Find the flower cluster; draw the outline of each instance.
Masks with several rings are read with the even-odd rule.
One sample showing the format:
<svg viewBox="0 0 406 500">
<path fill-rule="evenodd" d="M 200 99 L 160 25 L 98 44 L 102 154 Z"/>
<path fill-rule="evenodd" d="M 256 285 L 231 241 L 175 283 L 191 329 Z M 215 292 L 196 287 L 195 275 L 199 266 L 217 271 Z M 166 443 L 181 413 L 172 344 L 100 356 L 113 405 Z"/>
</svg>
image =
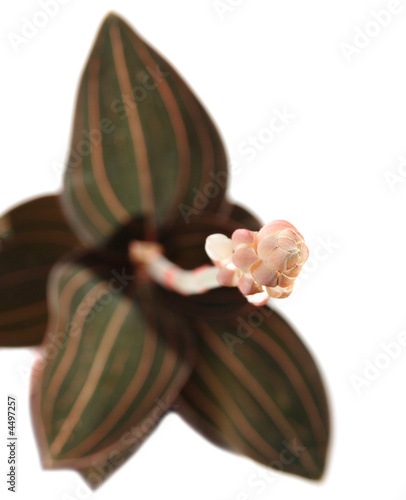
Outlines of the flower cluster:
<svg viewBox="0 0 406 500">
<path fill-rule="evenodd" d="M 206 239 L 206 252 L 215 265 L 220 269 L 217 275 L 217 280 L 221 285 L 230 287 L 237 286 L 250 302 L 260 305 L 265 304 L 269 298 L 284 298 L 289 296 L 293 289 L 294 283 L 309 255 L 308 249 L 302 236 L 293 225 L 283 220 L 276 220 L 266 225 L 257 232 L 246 229 L 237 229 L 232 235 L 231 239 L 221 234 L 213 234 Z"/>
</svg>

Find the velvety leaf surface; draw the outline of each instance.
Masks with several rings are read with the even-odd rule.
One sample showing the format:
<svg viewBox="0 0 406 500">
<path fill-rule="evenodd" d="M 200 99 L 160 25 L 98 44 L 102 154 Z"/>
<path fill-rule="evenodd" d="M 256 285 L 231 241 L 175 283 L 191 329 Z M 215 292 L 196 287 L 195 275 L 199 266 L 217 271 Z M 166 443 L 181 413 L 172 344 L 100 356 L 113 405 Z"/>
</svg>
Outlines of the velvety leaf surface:
<svg viewBox="0 0 406 500">
<path fill-rule="evenodd" d="M 55 262 L 64 254 L 80 244 L 78 240 L 66 222 L 60 206 L 58 196 L 45 196 L 25 203 L 11 210 L 0 218 L 0 346 L 19 346 L 39 344 L 44 337 L 47 321 L 46 284 L 48 273 Z"/>
<path fill-rule="evenodd" d="M 325 393 L 319 372 L 309 352 L 290 326 L 275 312 L 268 307 L 257 308 L 248 304 L 235 310 L 235 314 L 213 319 L 205 311 L 198 319 L 196 311 L 191 321 L 198 336 L 198 357 L 193 374 L 181 394 L 179 412 L 199 431 L 215 443 L 274 468 L 314 479 L 321 477 L 324 468 L 329 432 L 329 419 Z"/>
<path fill-rule="evenodd" d="M 32 411 L 44 466 L 48 468 L 68 467 L 81 470 L 91 486 L 97 486 L 130 455 L 139 447 L 175 399 L 190 373 L 194 357 L 193 338 L 186 323 L 155 300 L 150 287 L 140 276 L 134 277 L 130 268 L 106 257 L 93 254 L 76 261 L 68 261 L 58 264 L 51 274 L 48 293 L 51 319 L 47 335 L 41 350 L 41 356 L 34 368 L 32 387 Z"/>
<path fill-rule="evenodd" d="M 158 229 L 181 214 L 184 220 L 206 209 L 217 210 L 223 201 L 227 179 L 226 159 L 222 143 L 214 124 L 191 91 L 172 66 L 148 45 L 121 19 L 111 13 L 107 18 L 101 28 L 82 77 L 77 102 L 71 151 L 62 199 L 65 209 L 76 232 L 87 242 L 101 244 L 132 219 L 145 217 L 145 239 L 155 239 Z"/>
</svg>

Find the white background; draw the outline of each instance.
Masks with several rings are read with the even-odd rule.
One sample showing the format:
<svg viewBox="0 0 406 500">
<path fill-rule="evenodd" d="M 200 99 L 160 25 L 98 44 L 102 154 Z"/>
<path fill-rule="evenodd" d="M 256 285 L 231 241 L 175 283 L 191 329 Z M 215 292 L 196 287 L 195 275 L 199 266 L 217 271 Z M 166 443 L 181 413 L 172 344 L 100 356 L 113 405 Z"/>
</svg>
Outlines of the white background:
<svg viewBox="0 0 406 500">
<path fill-rule="evenodd" d="M 114 8 L 178 68 L 197 93 L 218 124 L 234 166 L 230 193 L 265 220 L 285 218 L 297 226 L 308 242 L 312 257 L 293 296 L 277 305 L 297 327 L 321 367 L 330 399 L 333 433 L 327 469 L 323 480 L 317 483 L 269 471 L 249 460 L 222 451 L 204 440 L 175 415 L 168 416 L 139 451 L 97 492 L 90 494 L 75 471 L 42 471 L 29 417 L 28 376 L 34 353 L 29 349 L 5 349 L 0 352 L 0 461 L 5 472 L 6 452 L 6 394 L 16 394 L 19 402 L 19 446 L 18 495 L 20 499 L 68 500 L 125 498 L 195 500 L 250 500 L 300 498 L 304 500 L 356 498 L 400 500 L 406 498 L 406 406 L 405 401 L 406 347 L 400 347 L 396 360 L 385 357 L 383 344 L 395 341 L 405 325 L 406 168 L 398 170 L 406 150 L 406 4 L 401 0 L 386 27 L 376 29 L 371 12 L 394 6 L 386 0 L 294 1 L 249 0 L 222 2 L 233 6 L 220 17 L 211 0 L 68 1 L 26 45 L 15 51 L 8 34 L 21 34 L 24 16 L 31 20 L 42 9 L 37 0 L 20 0 L 1 7 L 0 38 L 1 151 L 0 211 L 37 194 L 55 192 L 61 187 L 60 167 L 68 149 L 75 94 L 81 71 L 100 23 L 107 12 Z M 270 137 L 260 129 L 266 128 L 275 110 L 286 108 L 297 117 L 250 161 L 239 147 L 252 136 Z M 355 28 L 366 28 L 375 35 L 347 59 L 342 51 L 342 43 L 354 44 Z M 353 381 L 375 360 L 383 366 L 357 391 Z M 321 241 L 333 242 L 329 255 L 316 249 Z M 8 496 L 5 474 L 0 475 L 0 496 Z"/>
</svg>

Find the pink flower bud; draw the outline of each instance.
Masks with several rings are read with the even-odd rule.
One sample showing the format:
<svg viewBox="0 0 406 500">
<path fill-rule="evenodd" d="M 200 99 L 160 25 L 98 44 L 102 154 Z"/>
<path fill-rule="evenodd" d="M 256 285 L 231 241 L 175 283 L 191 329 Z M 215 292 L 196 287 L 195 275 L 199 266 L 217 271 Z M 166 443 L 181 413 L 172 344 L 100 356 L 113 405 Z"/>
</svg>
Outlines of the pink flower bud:
<svg viewBox="0 0 406 500">
<path fill-rule="evenodd" d="M 217 276 L 218 282 L 223 286 L 235 286 L 254 303 L 263 304 L 269 297 L 276 298 L 285 298 L 292 292 L 295 280 L 308 257 L 309 252 L 302 236 L 292 224 L 282 220 L 276 220 L 264 226 L 258 233 L 245 229 L 237 229 L 232 235 L 231 240 L 223 235 L 212 235 L 207 239 L 206 250 L 209 256 L 220 270 Z"/>
<path fill-rule="evenodd" d="M 205 250 L 207 254 L 214 264 L 218 267 L 223 267 L 227 263 L 228 263 L 232 255 L 233 251 L 232 243 L 228 237 L 222 234 L 215 233 L 207 237 L 205 245 Z"/>
<path fill-rule="evenodd" d="M 282 220 L 276 220 L 266 225 L 257 233 L 246 230 L 236 230 L 231 237 L 234 250 L 232 261 L 237 268 L 250 275 L 257 284 L 263 286 L 270 297 L 279 298 L 287 297 L 293 289 L 294 281 L 308 257 L 309 253 L 302 236 L 292 224 Z"/>
</svg>

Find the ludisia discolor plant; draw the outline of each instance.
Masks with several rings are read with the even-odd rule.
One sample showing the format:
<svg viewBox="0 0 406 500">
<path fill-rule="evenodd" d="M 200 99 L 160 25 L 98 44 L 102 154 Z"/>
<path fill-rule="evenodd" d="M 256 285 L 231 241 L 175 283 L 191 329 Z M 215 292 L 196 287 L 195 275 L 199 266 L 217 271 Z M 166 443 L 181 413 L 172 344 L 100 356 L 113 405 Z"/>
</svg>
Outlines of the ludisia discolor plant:
<svg viewBox="0 0 406 500">
<path fill-rule="evenodd" d="M 210 117 L 175 69 L 116 15 L 109 15 L 102 25 L 80 81 L 70 151 L 61 194 L 40 197 L 12 209 L 0 219 L 0 338 L 3 346 L 38 346 L 38 358 L 32 370 L 32 416 L 43 465 L 47 468 L 74 468 L 95 488 L 135 452 L 168 411 L 178 412 L 185 421 L 215 444 L 276 469 L 315 479 L 323 475 L 329 434 L 328 407 L 321 377 L 310 353 L 289 324 L 268 305 L 269 298 L 287 298 L 309 253 L 302 236 L 289 222 L 279 220 L 263 225 L 253 215 L 227 198 L 227 163 L 223 144 Z M 272 196 L 268 215 L 272 215 Z"/>
</svg>

